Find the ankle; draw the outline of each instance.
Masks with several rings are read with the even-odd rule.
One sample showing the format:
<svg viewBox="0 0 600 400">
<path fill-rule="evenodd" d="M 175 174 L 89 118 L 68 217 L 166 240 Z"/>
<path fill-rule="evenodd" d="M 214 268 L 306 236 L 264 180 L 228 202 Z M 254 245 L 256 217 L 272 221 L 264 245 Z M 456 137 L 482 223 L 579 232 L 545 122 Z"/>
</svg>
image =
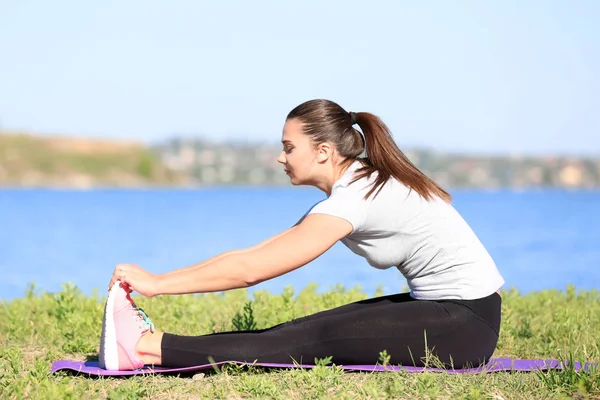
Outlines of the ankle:
<svg viewBox="0 0 600 400">
<path fill-rule="evenodd" d="M 140 359 L 144 361 L 146 365 L 150 364 L 154 364 L 156 365 L 160 364 L 161 354 L 161 344 L 163 332 L 155 331 L 153 332 L 148 332 L 141 336 L 136 346 L 136 354 Z"/>
<path fill-rule="evenodd" d="M 141 354 L 145 354 L 150 352 L 152 344 L 152 337 L 155 333 L 148 331 L 148 332 L 142 335 L 138 341 L 136 345 L 136 352 Z"/>
</svg>

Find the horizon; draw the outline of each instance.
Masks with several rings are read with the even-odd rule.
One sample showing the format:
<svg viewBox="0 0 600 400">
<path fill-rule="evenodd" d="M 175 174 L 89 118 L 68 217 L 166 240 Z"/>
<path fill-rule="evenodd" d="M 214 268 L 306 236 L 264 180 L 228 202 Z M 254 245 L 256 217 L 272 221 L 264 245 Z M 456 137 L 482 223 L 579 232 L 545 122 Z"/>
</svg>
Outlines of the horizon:
<svg viewBox="0 0 600 400">
<path fill-rule="evenodd" d="M 178 136 L 168 136 L 149 141 L 126 138 L 98 136 L 91 136 L 71 134 L 58 134 L 54 132 L 41 133 L 37 132 L 12 130 L 5 130 L 0 125 L 0 135 L 18 135 L 23 134 L 42 139 L 63 139 L 99 141 L 104 141 L 118 143 L 127 143 L 138 144 L 148 148 L 163 145 L 169 141 L 177 139 L 198 140 L 209 142 L 212 144 L 243 143 L 251 145 L 259 145 L 263 144 L 275 146 L 281 143 L 277 140 L 269 140 L 258 138 L 244 138 L 240 137 L 218 138 L 213 138 L 200 134 L 196 135 Z M 550 158 L 561 158 L 583 160 L 600 160 L 600 153 L 594 154 L 575 154 L 555 152 L 539 153 L 509 152 L 498 152 L 493 150 L 473 151 L 464 149 L 448 150 L 439 149 L 432 147 L 428 147 L 418 145 L 409 147 L 405 146 L 399 148 L 403 152 L 425 152 L 438 153 L 442 155 L 462 157 L 506 157 L 547 159 Z"/>
<path fill-rule="evenodd" d="M 240 1 L 214 3 L 138 1 L 123 3 L 108 0 L 101 5 L 63 1 L 48 3 L 36 1 L 0 3 L 0 53 L 8 62 L 0 63 L 0 130 L 115 140 L 134 140 L 149 145 L 177 136 L 216 140 L 279 142 L 285 116 L 295 105 L 312 98 L 330 98 L 349 111 L 368 111 L 381 116 L 401 149 L 422 149 L 451 154 L 592 157 L 600 156 L 600 113 L 592 111 L 600 104 L 600 49 L 599 3 L 591 0 L 571 4 L 547 1 L 449 4 L 438 0 L 435 5 L 376 1 L 367 6 L 357 1 L 320 3 L 314 0 L 296 4 L 261 1 L 250 4 Z"/>
</svg>

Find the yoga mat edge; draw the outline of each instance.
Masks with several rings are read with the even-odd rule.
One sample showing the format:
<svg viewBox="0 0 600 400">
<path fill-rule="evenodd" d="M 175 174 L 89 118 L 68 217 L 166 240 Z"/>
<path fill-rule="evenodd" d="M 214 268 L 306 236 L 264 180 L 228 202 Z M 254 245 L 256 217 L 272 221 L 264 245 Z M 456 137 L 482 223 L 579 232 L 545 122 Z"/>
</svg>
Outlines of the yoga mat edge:
<svg viewBox="0 0 600 400">
<path fill-rule="evenodd" d="M 443 372 L 453 374 L 478 373 L 490 372 L 513 371 L 527 372 L 539 370 L 560 369 L 564 368 L 563 364 L 557 360 L 527 359 L 493 358 L 487 364 L 478 367 L 461 369 L 446 369 L 405 366 L 359 365 L 349 365 L 341 366 L 342 370 L 353 371 L 376 372 L 383 372 L 387 371 L 396 372 Z M 179 368 L 149 367 L 131 371 L 110 371 L 100 368 L 98 362 L 88 361 L 89 362 L 60 360 L 53 363 L 51 373 L 55 373 L 59 371 L 70 371 L 95 376 L 126 376 L 150 374 L 166 374 L 189 373 L 215 369 L 227 364 L 233 364 L 274 368 L 300 368 L 307 369 L 314 368 L 314 365 L 300 364 L 256 363 L 251 363 L 235 361 L 230 361 Z M 574 370 L 580 371 L 582 367 L 579 362 L 574 362 Z M 583 368 L 587 371 L 591 368 L 591 364 L 586 364 Z"/>
</svg>

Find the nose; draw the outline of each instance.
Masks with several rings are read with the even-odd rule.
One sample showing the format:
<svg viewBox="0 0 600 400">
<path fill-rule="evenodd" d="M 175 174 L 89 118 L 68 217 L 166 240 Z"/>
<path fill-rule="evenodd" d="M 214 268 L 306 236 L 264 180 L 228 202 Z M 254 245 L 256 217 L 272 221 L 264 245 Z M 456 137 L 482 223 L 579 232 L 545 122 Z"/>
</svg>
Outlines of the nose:
<svg viewBox="0 0 600 400">
<path fill-rule="evenodd" d="M 285 156 L 285 152 L 283 151 L 282 150 L 279 156 L 278 155 L 277 162 L 278 162 L 282 164 L 285 164 L 286 160 Z"/>
</svg>

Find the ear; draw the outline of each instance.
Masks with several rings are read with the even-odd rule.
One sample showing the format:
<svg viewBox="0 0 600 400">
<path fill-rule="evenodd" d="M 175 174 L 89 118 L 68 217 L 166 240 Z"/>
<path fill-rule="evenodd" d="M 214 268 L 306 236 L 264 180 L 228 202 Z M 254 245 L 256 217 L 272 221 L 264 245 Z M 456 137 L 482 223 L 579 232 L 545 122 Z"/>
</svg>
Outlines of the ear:
<svg viewBox="0 0 600 400">
<path fill-rule="evenodd" d="M 328 142 L 324 142 L 324 143 L 319 144 L 317 148 L 317 161 L 320 162 L 324 162 L 330 159 L 333 155 L 334 150 L 332 145 Z"/>
</svg>

